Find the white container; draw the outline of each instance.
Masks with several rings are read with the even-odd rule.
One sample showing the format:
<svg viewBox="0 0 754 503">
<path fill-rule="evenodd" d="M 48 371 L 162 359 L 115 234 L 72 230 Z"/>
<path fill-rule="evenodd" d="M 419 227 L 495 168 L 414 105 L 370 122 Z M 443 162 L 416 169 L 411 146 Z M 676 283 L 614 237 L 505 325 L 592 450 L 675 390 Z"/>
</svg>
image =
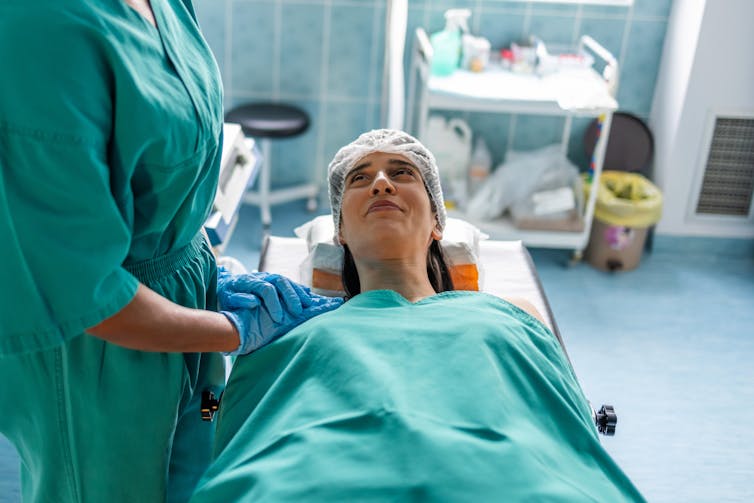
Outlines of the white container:
<svg viewBox="0 0 754 503">
<path fill-rule="evenodd" d="M 467 176 L 472 147 L 472 130 L 465 121 L 455 118 L 448 120 L 438 114 L 428 117 L 427 125 L 422 138 L 424 145 L 434 154 L 440 174 L 446 205 L 451 208 L 463 205 L 467 198 Z"/>
<path fill-rule="evenodd" d="M 490 57 L 491 46 L 490 41 L 482 37 L 476 37 L 465 33 L 462 38 L 462 62 L 461 66 L 463 69 L 475 72 L 481 72 L 487 67 Z"/>
</svg>

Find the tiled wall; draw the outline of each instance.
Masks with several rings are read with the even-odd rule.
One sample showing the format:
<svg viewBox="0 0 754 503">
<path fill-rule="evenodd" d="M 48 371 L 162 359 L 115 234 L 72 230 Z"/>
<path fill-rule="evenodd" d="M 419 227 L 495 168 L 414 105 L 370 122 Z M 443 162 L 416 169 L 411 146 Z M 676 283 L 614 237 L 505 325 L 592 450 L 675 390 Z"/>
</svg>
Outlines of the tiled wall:
<svg viewBox="0 0 754 503">
<path fill-rule="evenodd" d="M 327 164 L 338 148 L 365 130 L 380 126 L 380 109 L 386 0 L 196 0 L 200 23 L 220 65 L 225 85 L 226 108 L 248 101 L 277 100 L 298 104 L 312 115 L 312 128 L 299 138 L 276 141 L 273 151 L 273 184 L 282 185 L 316 176 L 322 181 Z M 672 0 L 635 0 L 632 7 L 615 7 L 503 0 L 409 0 L 407 45 L 412 42 L 414 29 L 421 26 L 431 33 L 442 28 L 444 10 L 455 7 L 469 7 L 472 11 L 470 26 L 473 33 L 487 37 L 496 49 L 528 34 L 536 34 L 548 44 L 574 45 L 582 34 L 589 34 L 619 58 L 621 73 L 618 98 L 621 109 L 645 118 L 649 115 L 668 17 Z M 497 165 L 508 145 L 521 150 L 560 140 L 562 119 L 525 116 L 512 117 L 496 114 L 460 113 L 490 146 Z M 575 120 L 571 143 L 571 158 L 579 164 L 586 163 L 581 148 L 581 136 L 589 120 Z"/>
</svg>

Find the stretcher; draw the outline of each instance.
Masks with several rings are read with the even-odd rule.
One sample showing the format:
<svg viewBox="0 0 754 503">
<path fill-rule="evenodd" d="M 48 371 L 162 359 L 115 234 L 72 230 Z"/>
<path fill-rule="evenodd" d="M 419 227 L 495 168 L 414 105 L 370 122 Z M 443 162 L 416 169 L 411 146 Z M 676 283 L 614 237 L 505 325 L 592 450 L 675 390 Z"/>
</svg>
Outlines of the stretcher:
<svg viewBox="0 0 754 503">
<path fill-rule="evenodd" d="M 482 278 L 482 291 L 504 298 L 522 298 L 530 302 L 541 314 L 546 325 L 557 338 L 567 357 L 566 348 L 529 252 L 521 241 L 482 240 L 479 244 L 479 265 Z M 267 236 L 262 249 L 258 270 L 277 273 L 302 283 L 300 265 L 309 253 L 305 239 L 274 236 Z M 605 435 L 614 435 L 617 419 L 614 409 L 611 405 L 602 405 L 599 410 L 592 409 L 592 415 L 598 431 Z"/>
<path fill-rule="evenodd" d="M 264 501 L 498 501 L 501 494 L 514 501 L 545 500 L 643 501 L 639 492 L 601 446 L 596 431 L 612 428 L 606 415 L 603 422 L 592 416 L 562 347 L 562 340 L 529 255 L 520 242 L 482 241 L 476 264 L 484 269 L 483 290 L 492 295 L 446 294 L 411 304 L 392 291 L 375 291 L 356 296 L 336 311 L 320 315 L 259 350 L 236 360 L 218 411 L 213 462 L 202 478 L 191 502 Z M 268 236 L 262 250 L 259 270 L 282 274 L 298 281 L 312 273 L 303 264 L 310 252 L 306 239 Z M 541 312 L 549 331 L 521 310 L 492 296 L 525 298 Z"/>
</svg>

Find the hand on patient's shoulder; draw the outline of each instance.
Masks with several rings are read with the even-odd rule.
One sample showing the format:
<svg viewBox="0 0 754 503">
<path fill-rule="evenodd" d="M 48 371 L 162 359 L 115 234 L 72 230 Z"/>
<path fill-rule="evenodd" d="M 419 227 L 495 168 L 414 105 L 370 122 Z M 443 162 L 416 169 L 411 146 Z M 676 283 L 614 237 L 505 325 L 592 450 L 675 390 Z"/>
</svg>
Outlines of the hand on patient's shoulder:
<svg viewBox="0 0 754 503">
<path fill-rule="evenodd" d="M 235 275 L 219 267 L 217 288 L 219 309 L 234 325 L 239 332 L 240 340 L 239 349 L 229 354 L 236 355 L 247 354 L 281 336 L 310 318 L 337 308 L 343 303 L 342 299 L 321 296 L 313 293 L 308 289 L 280 275 L 261 272 Z"/>
<path fill-rule="evenodd" d="M 534 305 L 525 299 L 517 297 L 512 298 L 503 299 L 510 303 L 523 310 L 537 319 L 544 324 L 546 323 L 543 317 L 535 307 Z"/>
</svg>

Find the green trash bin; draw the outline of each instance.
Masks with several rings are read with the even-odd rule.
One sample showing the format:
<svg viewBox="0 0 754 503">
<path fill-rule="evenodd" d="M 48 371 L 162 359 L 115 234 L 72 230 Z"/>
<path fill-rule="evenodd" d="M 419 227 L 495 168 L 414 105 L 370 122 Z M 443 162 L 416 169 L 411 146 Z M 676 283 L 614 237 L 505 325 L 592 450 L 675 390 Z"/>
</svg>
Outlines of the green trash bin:
<svg viewBox="0 0 754 503">
<path fill-rule="evenodd" d="M 589 243 L 584 255 L 589 264 L 601 270 L 610 271 L 628 271 L 636 268 L 640 261 L 648 229 L 659 221 L 662 213 L 662 195 L 659 189 L 646 178 L 636 173 L 609 170 L 603 172 L 600 177 L 596 203 Z M 592 186 L 585 181 L 585 191 L 587 198 Z"/>
</svg>

